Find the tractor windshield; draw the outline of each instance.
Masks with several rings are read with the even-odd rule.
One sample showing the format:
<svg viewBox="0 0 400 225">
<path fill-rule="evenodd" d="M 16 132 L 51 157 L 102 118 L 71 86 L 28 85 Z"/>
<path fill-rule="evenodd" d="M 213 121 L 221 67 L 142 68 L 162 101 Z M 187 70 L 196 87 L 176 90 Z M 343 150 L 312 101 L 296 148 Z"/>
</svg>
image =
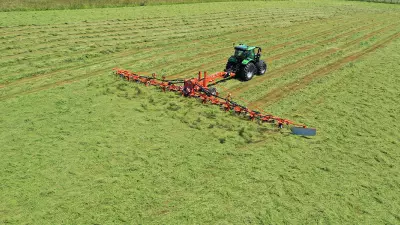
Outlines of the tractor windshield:
<svg viewBox="0 0 400 225">
<path fill-rule="evenodd" d="M 235 55 L 234 56 L 238 58 L 243 58 L 245 55 L 245 51 L 244 50 L 236 49 L 235 51 Z"/>
</svg>

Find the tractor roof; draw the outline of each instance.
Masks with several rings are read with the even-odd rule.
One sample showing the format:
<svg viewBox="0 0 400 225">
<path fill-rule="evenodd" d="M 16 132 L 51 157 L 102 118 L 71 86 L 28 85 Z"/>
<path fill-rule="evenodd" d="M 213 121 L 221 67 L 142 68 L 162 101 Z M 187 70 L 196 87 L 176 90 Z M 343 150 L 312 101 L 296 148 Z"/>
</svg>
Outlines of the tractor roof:
<svg viewBox="0 0 400 225">
<path fill-rule="evenodd" d="M 252 50 L 256 47 L 251 46 L 243 45 L 245 44 L 241 44 L 237 46 L 235 46 L 235 49 L 244 51 L 247 50 Z"/>
</svg>

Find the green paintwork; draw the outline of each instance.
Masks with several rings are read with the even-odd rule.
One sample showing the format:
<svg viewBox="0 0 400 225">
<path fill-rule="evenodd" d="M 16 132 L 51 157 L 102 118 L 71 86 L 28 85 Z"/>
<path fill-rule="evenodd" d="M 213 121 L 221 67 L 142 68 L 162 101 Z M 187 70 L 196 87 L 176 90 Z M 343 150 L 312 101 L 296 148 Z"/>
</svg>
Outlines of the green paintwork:
<svg viewBox="0 0 400 225">
<path fill-rule="evenodd" d="M 242 61 L 242 65 L 246 65 L 250 62 L 254 61 L 253 60 L 249 58 L 246 59 Z"/>
</svg>

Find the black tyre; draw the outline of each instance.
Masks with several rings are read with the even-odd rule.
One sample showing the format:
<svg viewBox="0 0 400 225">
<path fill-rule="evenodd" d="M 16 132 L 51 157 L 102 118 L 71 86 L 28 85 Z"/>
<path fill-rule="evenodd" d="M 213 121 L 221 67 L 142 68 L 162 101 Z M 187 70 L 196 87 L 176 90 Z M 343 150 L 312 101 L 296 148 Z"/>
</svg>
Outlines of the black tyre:
<svg viewBox="0 0 400 225">
<path fill-rule="evenodd" d="M 245 65 L 241 72 L 241 78 L 243 81 L 247 81 L 252 79 L 255 74 L 257 74 L 257 68 L 254 63 L 247 63 L 249 64 Z"/>
<path fill-rule="evenodd" d="M 262 75 L 264 75 L 267 71 L 267 65 L 263 60 L 259 60 L 261 61 L 257 62 L 256 67 L 257 65 L 257 70 L 258 70 L 257 74 Z"/>
</svg>

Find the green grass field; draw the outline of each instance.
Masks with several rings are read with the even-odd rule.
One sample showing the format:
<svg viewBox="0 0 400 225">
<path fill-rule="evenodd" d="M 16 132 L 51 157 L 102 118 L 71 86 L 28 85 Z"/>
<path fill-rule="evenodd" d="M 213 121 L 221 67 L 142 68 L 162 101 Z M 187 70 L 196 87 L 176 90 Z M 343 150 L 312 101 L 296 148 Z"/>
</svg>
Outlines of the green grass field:
<svg viewBox="0 0 400 225">
<path fill-rule="evenodd" d="M 0 12 L 0 147 L 0 224 L 11 224 L 290 224 L 400 224 L 400 124 L 400 92 L 398 86 L 400 82 L 400 10 L 399 5 L 361 2 L 327 0 L 319 1 L 290 1 L 225 2 L 94 9 Z M 143 72 L 163 74 L 170 78 L 195 76 L 198 70 L 214 72 L 223 70 L 227 59 L 233 53 L 232 44 L 241 42 L 263 47 L 263 57 L 270 64 L 268 73 L 245 83 L 234 79 L 216 86 L 223 96 L 231 92 L 234 100 L 316 128 L 317 136 L 309 138 L 291 135 L 289 130 L 259 124 L 220 110 L 217 106 L 200 104 L 199 100 L 184 98 L 174 93 L 163 93 L 159 89 L 121 80 L 112 75 L 112 68 L 117 67 Z"/>
</svg>

